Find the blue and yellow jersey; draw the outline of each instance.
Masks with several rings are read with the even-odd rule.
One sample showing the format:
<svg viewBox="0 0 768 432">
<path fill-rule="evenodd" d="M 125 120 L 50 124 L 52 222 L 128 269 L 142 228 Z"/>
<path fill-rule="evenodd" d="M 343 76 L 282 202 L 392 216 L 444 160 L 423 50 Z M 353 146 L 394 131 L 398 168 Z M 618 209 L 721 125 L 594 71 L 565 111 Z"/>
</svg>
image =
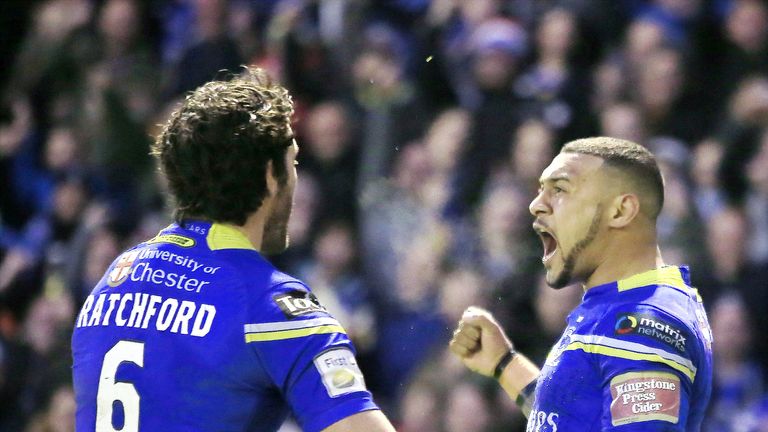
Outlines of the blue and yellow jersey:
<svg viewBox="0 0 768 432">
<path fill-rule="evenodd" d="M 581 304 L 568 317 L 566 330 L 548 356 L 536 384 L 534 403 L 528 421 L 527 432 L 584 431 L 698 431 L 711 393 L 712 375 L 711 332 L 703 306 L 696 290 L 690 287 L 689 275 L 687 267 L 667 266 L 587 290 Z"/>
<path fill-rule="evenodd" d="M 72 340 L 74 385 L 77 405 L 76 422 L 77 431 L 276 431 L 291 412 L 304 431 L 319 431 L 352 414 L 377 408 L 365 386 L 363 377 L 356 363 L 353 346 L 338 321 L 328 314 L 305 284 L 278 271 L 258 253 L 240 232 L 226 225 L 192 222 L 181 227 L 175 224 L 161 231 L 156 237 L 119 255 L 84 303 L 76 322 Z"/>
</svg>

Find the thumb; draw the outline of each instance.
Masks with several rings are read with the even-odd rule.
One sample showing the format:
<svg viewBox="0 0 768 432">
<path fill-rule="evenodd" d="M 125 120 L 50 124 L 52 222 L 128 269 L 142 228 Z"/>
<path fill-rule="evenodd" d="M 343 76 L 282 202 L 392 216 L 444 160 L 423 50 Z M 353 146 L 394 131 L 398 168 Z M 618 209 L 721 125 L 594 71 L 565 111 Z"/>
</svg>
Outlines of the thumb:
<svg viewBox="0 0 768 432">
<path fill-rule="evenodd" d="M 471 307 L 467 308 L 462 317 L 462 321 L 466 324 L 489 330 L 499 327 L 492 315 L 487 310 L 473 306 Z"/>
<path fill-rule="evenodd" d="M 462 319 L 463 325 L 473 326 L 479 328 L 481 332 L 483 343 L 487 343 L 500 344 L 504 350 L 508 349 L 512 347 L 512 343 L 507 337 L 501 326 L 495 319 L 489 311 L 478 307 L 470 306 L 464 313 Z"/>
</svg>

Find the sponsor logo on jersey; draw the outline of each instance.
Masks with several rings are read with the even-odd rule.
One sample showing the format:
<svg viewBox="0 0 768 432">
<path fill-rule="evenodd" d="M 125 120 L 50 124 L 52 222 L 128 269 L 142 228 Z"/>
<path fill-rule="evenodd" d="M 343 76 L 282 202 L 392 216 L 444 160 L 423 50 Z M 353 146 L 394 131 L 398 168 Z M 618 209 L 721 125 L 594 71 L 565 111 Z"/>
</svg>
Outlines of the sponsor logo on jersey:
<svg viewBox="0 0 768 432">
<path fill-rule="evenodd" d="M 200 293 L 203 287 L 211 283 L 207 278 L 217 272 L 222 267 L 216 266 L 211 266 L 201 263 L 190 257 L 165 250 L 149 249 L 133 250 L 122 255 L 107 276 L 107 284 L 113 288 L 129 280 L 133 282 L 147 282 L 189 292 Z M 159 266 L 157 261 L 164 261 L 181 268 L 181 271 L 171 271 L 177 269 Z"/>
<path fill-rule="evenodd" d="M 558 428 L 559 414 L 555 412 L 549 412 L 541 410 L 532 410 L 528 418 L 528 424 L 527 422 L 526 432 L 557 432 Z"/>
<path fill-rule="evenodd" d="M 194 246 L 195 240 L 189 237 L 184 236 L 175 234 L 161 234 L 147 241 L 146 244 L 167 243 L 173 244 L 181 247 L 188 248 Z"/>
<path fill-rule="evenodd" d="M 677 424 L 679 419 L 680 397 L 680 380 L 675 374 L 659 371 L 645 371 L 641 372 L 630 372 L 618 375 L 611 380 L 610 385 L 612 400 L 610 408 L 612 425 L 616 426 L 633 423 L 655 420 L 664 421 Z"/>
<path fill-rule="evenodd" d="M 364 379 L 353 354 L 347 347 L 333 348 L 318 355 L 314 360 L 314 364 L 320 375 L 323 383 L 330 397 L 337 397 L 349 393 L 359 391 L 366 391 Z"/>
<path fill-rule="evenodd" d="M 636 314 L 628 313 L 618 315 L 615 325 L 615 335 L 624 336 L 633 334 L 648 337 L 663 343 L 681 352 L 685 352 L 686 344 L 686 338 L 678 327 L 668 323 L 653 315 L 647 314 Z"/>
<path fill-rule="evenodd" d="M 621 315 L 617 320 L 615 327 L 615 333 L 621 335 L 632 333 L 636 330 L 638 324 L 637 320 L 634 316 L 630 315 Z"/>
<path fill-rule="evenodd" d="M 285 316 L 289 319 L 316 312 L 326 312 L 326 309 L 319 302 L 316 296 L 311 292 L 299 290 L 292 290 L 285 293 L 273 295 L 273 299 Z"/>
<path fill-rule="evenodd" d="M 127 252 L 121 255 L 108 275 L 107 280 L 107 284 L 112 287 L 118 286 L 127 280 L 131 272 L 133 265 L 137 258 L 139 251 L 134 250 L 134 251 Z"/>
</svg>

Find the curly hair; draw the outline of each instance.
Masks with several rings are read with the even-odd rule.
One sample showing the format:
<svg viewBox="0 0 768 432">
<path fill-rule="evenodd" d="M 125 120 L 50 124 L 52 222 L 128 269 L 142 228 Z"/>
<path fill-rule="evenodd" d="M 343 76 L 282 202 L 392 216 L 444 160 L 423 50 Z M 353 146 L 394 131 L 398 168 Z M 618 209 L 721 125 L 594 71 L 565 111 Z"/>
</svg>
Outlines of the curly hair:
<svg viewBox="0 0 768 432">
<path fill-rule="evenodd" d="M 266 176 L 268 161 L 272 161 L 275 176 L 281 184 L 287 178 L 284 157 L 293 140 L 290 123 L 293 112 L 293 102 L 287 90 L 279 84 L 273 83 L 268 74 L 261 69 L 244 67 L 244 73 L 228 81 L 212 81 L 198 88 L 185 99 L 181 107 L 171 115 L 152 147 L 152 155 L 157 159 L 160 170 L 168 180 L 169 188 L 174 200 L 174 219 L 178 222 L 191 217 L 198 217 L 213 221 L 243 225 L 249 215 L 260 207 L 267 193 Z"/>
</svg>

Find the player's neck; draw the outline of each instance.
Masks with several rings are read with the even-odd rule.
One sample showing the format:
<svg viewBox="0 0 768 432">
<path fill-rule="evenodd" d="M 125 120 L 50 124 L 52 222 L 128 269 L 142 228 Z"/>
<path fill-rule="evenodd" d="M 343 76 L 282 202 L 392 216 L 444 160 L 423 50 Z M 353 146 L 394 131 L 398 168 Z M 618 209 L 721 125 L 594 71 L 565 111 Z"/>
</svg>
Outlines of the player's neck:
<svg viewBox="0 0 768 432">
<path fill-rule="evenodd" d="M 265 199 L 261 207 L 247 218 L 245 224 L 241 226 L 233 226 L 246 237 L 257 251 L 261 251 L 263 237 L 267 216 L 272 202 Z"/>
<path fill-rule="evenodd" d="M 659 248 L 654 239 L 635 243 L 630 248 L 627 243 L 622 245 L 616 244 L 608 246 L 603 255 L 603 259 L 584 284 L 584 289 L 586 290 L 592 287 L 624 279 L 637 274 L 663 266 L 664 264 Z"/>
</svg>

